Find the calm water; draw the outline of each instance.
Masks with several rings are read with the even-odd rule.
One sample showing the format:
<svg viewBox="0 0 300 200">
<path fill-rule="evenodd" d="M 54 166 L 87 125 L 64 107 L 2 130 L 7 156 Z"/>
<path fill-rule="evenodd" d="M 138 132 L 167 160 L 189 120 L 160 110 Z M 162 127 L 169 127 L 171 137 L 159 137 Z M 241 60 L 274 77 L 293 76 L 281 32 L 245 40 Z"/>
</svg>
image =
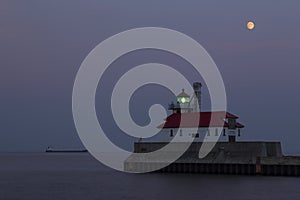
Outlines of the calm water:
<svg viewBox="0 0 300 200">
<path fill-rule="evenodd" d="M 68 199 L 73 200 L 82 199 L 86 200 L 103 199 L 135 199 L 139 200 L 150 199 L 204 199 L 208 200 L 213 199 L 228 199 L 232 200 L 237 199 L 300 199 L 300 178 L 290 177 L 271 177 L 245 176 L 186 174 L 128 174 L 115 171 L 105 167 L 95 160 L 87 153 L 65 153 L 61 154 L 49 153 L 2 153 L 0 156 L 0 199 L 6 200 L 15 199 L 26 199 L 49 200 Z"/>
</svg>

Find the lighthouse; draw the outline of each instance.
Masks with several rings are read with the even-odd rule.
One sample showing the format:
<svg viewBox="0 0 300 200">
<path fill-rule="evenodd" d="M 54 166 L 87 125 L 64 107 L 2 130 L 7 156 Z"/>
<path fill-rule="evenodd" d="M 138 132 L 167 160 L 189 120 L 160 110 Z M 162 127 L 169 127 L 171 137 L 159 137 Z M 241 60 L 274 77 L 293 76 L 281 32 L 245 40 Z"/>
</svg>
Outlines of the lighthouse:
<svg viewBox="0 0 300 200">
<path fill-rule="evenodd" d="M 235 142 L 240 140 L 241 133 L 241 129 L 245 127 L 241 123 L 237 122 L 238 117 L 237 116 L 226 111 L 201 111 L 201 89 L 202 85 L 199 81 L 192 84 L 194 90 L 192 94 L 187 94 L 183 88 L 176 98 L 176 104 L 173 103 L 169 104 L 169 110 L 172 110 L 172 114 L 168 116 L 165 120 L 166 121 L 157 127 L 162 129 L 162 133 L 155 137 L 151 139 L 155 141 L 160 142 L 166 142 L 172 140 L 175 135 L 174 133 L 179 133 L 179 137 L 178 142 L 184 142 L 189 141 L 192 136 L 194 142 L 200 142 L 209 139 L 213 137 L 217 137 L 219 142 Z M 185 121 L 181 122 L 181 120 L 184 116 Z M 194 131 L 196 127 L 198 131 Z"/>
<path fill-rule="evenodd" d="M 194 91 L 192 95 L 191 96 L 186 93 L 184 89 L 183 88 L 181 93 L 177 95 L 177 101 L 175 105 L 173 102 L 170 104 L 169 105 L 169 110 L 172 110 L 174 114 L 175 113 L 185 113 L 200 112 L 201 102 L 201 90 L 202 84 L 199 82 L 195 82 L 194 84 L 193 82 L 193 87 Z"/>
<path fill-rule="evenodd" d="M 190 104 L 190 96 L 186 93 L 185 92 L 183 88 L 181 93 L 177 95 L 177 105 L 179 104 L 180 113 L 187 113 L 191 111 Z"/>
</svg>

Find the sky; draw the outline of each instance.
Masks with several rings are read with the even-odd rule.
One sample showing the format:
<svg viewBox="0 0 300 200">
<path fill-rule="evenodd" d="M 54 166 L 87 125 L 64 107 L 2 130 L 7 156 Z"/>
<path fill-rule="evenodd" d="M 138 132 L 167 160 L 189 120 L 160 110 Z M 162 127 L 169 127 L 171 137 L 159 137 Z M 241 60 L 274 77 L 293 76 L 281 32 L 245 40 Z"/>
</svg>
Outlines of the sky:
<svg viewBox="0 0 300 200">
<path fill-rule="evenodd" d="M 72 91 L 76 74 L 83 60 L 94 47 L 110 36 L 129 29 L 141 27 L 164 27 L 185 33 L 203 45 L 217 65 L 223 78 L 227 93 L 228 111 L 239 116 L 239 121 L 247 126 L 242 132 L 244 140 L 280 141 L 283 146 L 283 151 L 288 154 L 300 153 L 298 127 L 300 120 L 299 116 L 300 110 L 299 106 L 300 98 L 299 90 L 300 80 L 299 58 L 300 48 L 300 0 L 253 0 L 249 1 L 231 0 L 222 1 L 210 0 L 196 1 L 160 0 L 146 1 L 134 0 L 130 1 L 62 0 L 47 1 L 43 0 L 0 0 L 0 7 L 0 112 L 0 151 L 44 151 L 47 146 L 62 148 L 81 148 L 82 146 L 74 125 L 72 114 Z M 100 124 L 111 133 L 107 136 L 124 148 L 130 148 L 132 141 L 117 128 L 108 109 L 110 95 L 113 85 L 125 71 L 138 64 L 157 62 L 171 66 L 187 77 L 191 82 L 201 80 L 201 76 L 195 75 L 189 63 L 170 53 L 156 50 L 145 50 L 132 52 L 117 59 L 110 67 L 99 86 L 96 96 L 96 106 Z M 141 88 L 134 94 L 130 108 L 133 118 L 137 124 L 144 125 L 148 123 L 147 110 L 152 103 L 160 103 L 165 107 L 175 97 L 164 88 L 153 85 Z M 209 109 L 209 95 L 204 86 L 203 91 L 203 109 Z M 246 23 L 249 19 L 257 24 L 253 31 L 246 30 Z M 178 93 L 182 90 L 179 85 Z M 166 75 L 166 79 L 173 78 Z"/>
</svg>

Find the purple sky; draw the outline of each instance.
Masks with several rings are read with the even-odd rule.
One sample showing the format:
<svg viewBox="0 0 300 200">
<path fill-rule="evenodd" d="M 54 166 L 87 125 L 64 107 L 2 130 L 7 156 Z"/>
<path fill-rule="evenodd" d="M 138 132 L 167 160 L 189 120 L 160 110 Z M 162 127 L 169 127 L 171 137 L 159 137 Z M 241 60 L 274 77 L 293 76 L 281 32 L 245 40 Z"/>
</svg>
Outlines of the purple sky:
<svg viewBox="0 0 300 200">
<path fill-rule="evenodd" d="M 203 45 L 215 61 L 223 77 L 227 93 L 229 111 L 241 117 L 240 121 L 247 126 L 243 131 L 245 139 L 254 140 L 270 140 L 281 141 L 285 153 L 300 153 L 298 126 L 300 120 L 299 95 L 300 75 L 299 63 L 300 47 L 300 1 L 260 0 L 243 1 L 235 0 L 217 1 L 213 0 L 201 1 L 181 1 L 175 0 L 157 1 L 103 1 L 55 0 L 51 1 L 39 0 L 28 0 L 24 1 L 2 0 L 0 4 L 0 89 L 1 93 L 0 116 L 0 151 L 41 151 L 50 145 L 56 147 L 80 147 L 81 143 L 77 136 L 72 117 L 71 102 L 73 83 L 78 69 L 85 56 L 100 42 L 112 35 L 131 28 L 150 26 L 170 28 L 185 33 Z M 188 64 L 174 56 L 165 52 L 153 51 L 145 51 L 130 54 L 119 59 L 112 66 L 112 70 L 124 65 L 126 69 L 135 65 L 155 61 L 170 65 L 183 73 L 193 82 L 198 79 L 189 68 Z M 110 86 L 109 81 L 116 79 L 119 73 L 108 72 L 108 80 L 103 80 L 104 92 L 108 93 Z M 150 98 L 163 89 L 153 87 L 148 90 L 149 98 L 145 99 L 146 104 L 156 101 Z M 125 137 L 115 134 L 111 137 L 122 146 L 128 146 L 130 142 L 122 142 Z M 248 31 L 245 27 L 247 20 L 255 20 L 256 26 L 255 31 Z M 97 106 L 100 116 L 105 108 L 97 92 Z M 160 103 L 167 104 L 172 96 L 168 92 L 161 96 Z M 143 93 L 136 92 L 137 107 L 143 105 L 139 100 Z M 204 91 L 203 102 L 209 102 L 208 93 Z M 113 124 L 108 123 L 107 128 L 113 128 Z M 133 112 L 138 116 L 143 114 L 137 112 Z"/>
</svg>

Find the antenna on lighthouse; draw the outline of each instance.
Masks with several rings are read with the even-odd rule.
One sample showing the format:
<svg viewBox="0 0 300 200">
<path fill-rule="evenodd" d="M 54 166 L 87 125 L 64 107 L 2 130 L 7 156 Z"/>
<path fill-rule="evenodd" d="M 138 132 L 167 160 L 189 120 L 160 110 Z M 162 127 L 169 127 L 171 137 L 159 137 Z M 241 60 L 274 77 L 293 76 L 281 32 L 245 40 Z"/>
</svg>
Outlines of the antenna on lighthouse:
<svg viewBox="0 0 300 200">
<path fill-rule="evenodd" d="M 193 83 L 194 95 L 194 109 L 196 113 L 198 109 L 200 113 L 201 107 L 201 90 L 202 84 L 199 82 L 195 82 Z"/>
</svg>

